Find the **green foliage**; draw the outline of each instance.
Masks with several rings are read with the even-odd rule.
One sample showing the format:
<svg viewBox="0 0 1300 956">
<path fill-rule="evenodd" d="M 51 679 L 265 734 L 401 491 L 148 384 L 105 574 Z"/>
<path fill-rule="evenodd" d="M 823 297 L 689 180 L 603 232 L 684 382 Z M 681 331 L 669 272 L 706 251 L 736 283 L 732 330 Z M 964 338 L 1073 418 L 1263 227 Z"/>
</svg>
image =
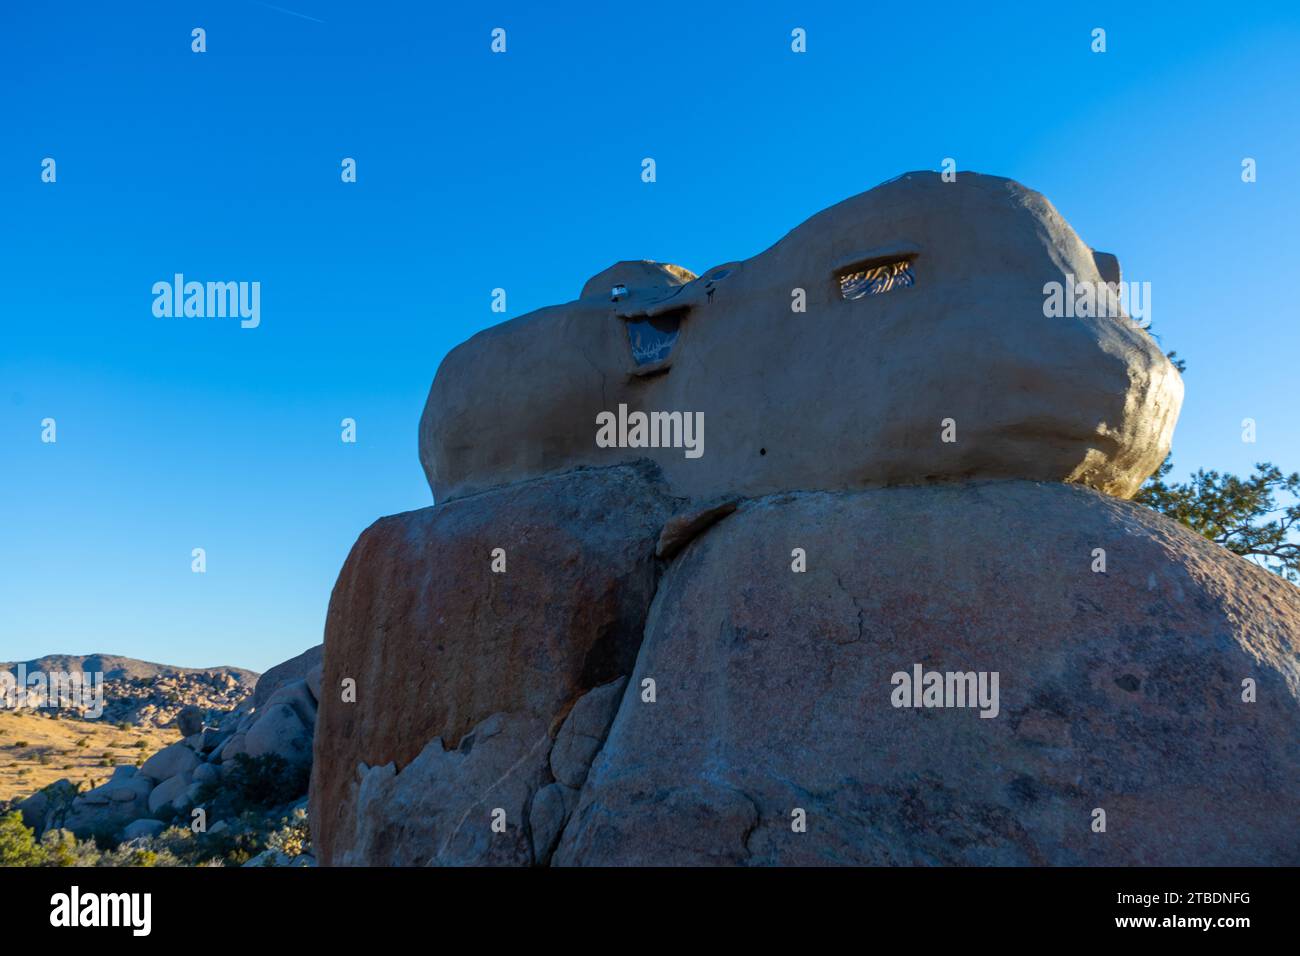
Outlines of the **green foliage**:
<svg viewBox="0 0 1300 956">
<path fill-rule="evenodd" d="M 23 824 L 21 811 L 13 810 L 0 817 L 0 866 L 38 866 L 43 864 L 46 858 L 45 851 L 35 839 L 34 831 Z"/>
<path fill-rule="evenodd" d="M 46 832 L 41 839 L 41 847 L 45 854 L 45 858 L 41 865 L 52 867 L 71 867 L 94 866 L 100 863 L 100 853 L 94 840 L 79 840 L 70 831 L 54 829 Z"/>
<path fill-rule="evenodd" d="M 239 754 L 235 756 L 233 769 L 224 774 L 222 779 L 204 785 L 197 795 L 196 803 L 207 807 L 210 818 L 223 818 L 240 815 L 250 811 L 264 811 L 300 799 L 307 792 L 310 772 L 308 767 L 292 764 L 276 754 L 268 754 L 253 758 L 246 754 Z"/>
<path fill-rule="evenodd" d="M 266 841 L 267 848 L 279 850 L 287 856 L 294 857 L 311 852 L 310 831 L 307 813 L 300 808 L 294 811 L 290 817 L 281 820 L 282 826 L 270 833 Z"/>
<path fill-rule="evenodd" d="M 1212 471 L 1199 470 L 1185 483 L 1168 483 L 1166 479 L 1172 469 L 1172 458 L 1167 458 L 1158 471 L 1147 480 L 1134 499 L 1185 525 L 1205 537 L 1293 582 L 1300 582 L 1300 541 L 1294 540 L 1292 531 L 1300 531 L 1300 473 L 1285 475 L 1272 463 L 1259 463 L 1251 476 L 1244 478 Z M 1291 504 L 1278 503 L 1278 494 L 1288 496 Z"/>
</svg>

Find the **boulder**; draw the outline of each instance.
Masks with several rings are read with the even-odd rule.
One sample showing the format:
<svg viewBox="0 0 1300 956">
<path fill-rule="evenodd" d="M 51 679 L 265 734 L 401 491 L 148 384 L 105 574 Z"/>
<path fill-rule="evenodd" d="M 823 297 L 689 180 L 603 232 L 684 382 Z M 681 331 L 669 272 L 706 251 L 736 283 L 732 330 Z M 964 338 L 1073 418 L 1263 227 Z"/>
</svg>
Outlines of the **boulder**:
<svg viewBox="0 0 1300 956">
<path fill-rule="evenodd" d="M 223 743 L 233 735 L 233 729 L 225 730 L 206 728 L 202 733 L 199 751 L 210 754 L 218 750 Z"/>
<path fill-rule="evenodd" d="M 231 735 L 213 754 L 212 762 L 227 766 L 232 765 L 235 758 L 241 753 L 246 753 L 246 735 L 242 732 L 238 732 Z"/>
<path fill-rule="evenodd" d="M 317 645 L 308 649 L 301 654 L 269 669 L 259 677 L 252 699 L 252 706 L 259 709 L 263 707 L 274 693 L 284 684 L 292 681 L 303 680 L 312 669 L 320 665 L 322 660 L 323 645 Z"/>
<path fill-rule="evenodd" d="M 151 812 L 148 803 L 153 781 L 142 774 L 125 772 L 129 768 L 118 768 L 124 772 L 113 776 L 105 783 L 74 798 L 58 824 L 83 838 L 93 836 L 113 836 L 126 824 Z M 47 827 L 56 821 L 47 816 Z"/>
<path fill-rule="evenodd" d="M 192 773 L 192 780 L 197 784 L 201 784 L 214 782 L 220 779 L 220 772 L 214 764 L 210 763 L 203 763 L 194 769 Z"/>
<path fill-rule="evenodd" d="M 42 789 L 19 801 L 14 807 L 21 812 L 24 825 L 36 829 L 38 833 L 43 829 L 44 820 L 50 804 L 49 795 Z"/>
<path fill-rule="evenodd" d="M 588 690 L 616 679 L 631 669 L 658 573 L 654 550 L 660 530 L 674 509 L 651 466 L 618 466 L 529 482 L 375 522 L 354 546 L 335 586 L 327 616 L 323 684 L 334 689 L 347 677 L 356 681 L 356 702 L 349 703 L 333 692 L 322 697 L 316 729 L 310 816 L 314 851 L 325 866 L 345 852 L 357 862 L 383 863 L 399 852 L 376 836 L 358 806 L 359 788 L 368 787 L 367 808 L 380 806 L 375 794 L 396 789 L 416 758 L 439 779 L 438 792 L 450 793 L 440 752 L 480 746 L 471 729 L 494 715 L 507 715 L 511 727 L 528 727 L 526 739 L 500 741 L 468 767 L 494 766 L 497 753 L 529 752 L 544 785 L 550 741 L 575 701 Z M 531 846 L 522 832 L 508 850 L 491 844 L 490 859 L 531 859 Z M 509 821 L 517 828 L 533 791 L 519 793 Z M 399 851 L 421 860 L 433 859 L 441 850 L 416 845 Z M 446 857 L 470 861 L 474 844 L 452 844 Z M 492 571 L 495 548 L 504 548 L 505 573 Z M 370 765 L 370 784 L 358 783 L 357 766 Z M 549 739 L 533 752 L 541 727 Z M 369 829 L 365 840 L 355 831 L 359 823 Z"/>
<path fill-rule="evenodd" d="M 123 830 L 121 836 L 124 841 L 155 836 L 166 829 L 166 824 L 159 820 L 148 818 L 140 818 L 128 824 Z"/>
<path fill-rule="evenodd" d="M 294 711 L 306 727 L 314 729 L 317 713 L 316 697 L 311 692 L 305 679 L 285 681 L 267 700 L 258 713 L 280 704 L 288 706 Z"/>
<path fill-rule="evenodd" d="M 139 769 L 140 773 L 157 781 L 166 780 L 179 774 L 192 771 L 200 762 L 198 757 L 193 750 L 182 742 L 178 742 L 159 751 L 145 761 Z"/>
<path fill-rule="evenodd" d="M 627 681 L 626 677 L 621 677 L 615 681 L 593 689 L 578 700 L 561 727 L 550 753 L 550 768 L 556 780 L 570 788 L 580 788 L 584 782 L 593 759 L 603 743 L 609 726 L 617 710 Z"/>
<path fill-rule="evenodd" d="M 34 829 L 39 833 L 45 830 L 62 826 L 65 818 L 70 811 L 78 795 L 77 786 L 68 779 L 64 778 L 48 785 L 26 800 L 19 803 L 18 807 L 23 814 L 24 823 Z"/>
<path fill-rule="evenodd" d="M 150 793 L 148 799 L 148 809 L 150 814 L 158 814 L 165 808 L 169 808 L 174 800 L 185 792 L 191 782 L 190 772 L 186 771 L 169 778 L 158 785 Z"/>
<path fill-rule="evenodd" d="M 273 704 L 258 712 L 258 718 L 248 730 L 244 739 L 244 750 L 249 756 L 254 758 L 269 754 L 276 754 L 292 764 L 308 764 L 312 759 L 312 730 L 289 704 Z"/>
<path fill-rule="evenodd" d="M 171 801 L 171 808 L 176 813 L 184 813 L 194 806 L 202 789 L 202 784 L 198 782 L 192 782 Z"/>
<path fill-rule="evenodd" d="M 655 681 L 655 702 L 627 693 L 554 855 L 555 864 L 636 865 L 734 864 L 1227 866 L 1300 864 L 1300 589 L 1144 507 L 1068 485 L 1008 481 L 842 493 L 791 494 L 750 501 L 683 550 L 660 584 L 631 683 Z M 944 678 L 932 700 L 909 689 L 917 670 Z M 806 550 L 806 573 L 792 572 L 793 548 Z M 988 693 L 978 707 L 972 697 L 982 673 Z M 801 811 L 807 832 L 794 830 Z"/>
<path fill-rule="evenodd" d="M 178 713 L 176 719 L 176 725 L 182 736 L 187 738 L 202 733 L 205 713 L 203 709 L 194 705 L 186 705 Z"/>
<path fill-rule="evenodd" d="M 317 663 L 307 674 L 305 679 L 309 689 L 315 701 L 319 701 L 321 694 L 322 665 Z"/>
<path fill-rule="evenodd" d="M 142 792 L 146 795 L 151 791 L 152 785 L 147 778 L 138 778 L 139 784 L 133 786 L 129 785 L 121 785 L 109 791 L 109 798 L 120 802 L 127 802 L 136 800 Z"/>
</svg>

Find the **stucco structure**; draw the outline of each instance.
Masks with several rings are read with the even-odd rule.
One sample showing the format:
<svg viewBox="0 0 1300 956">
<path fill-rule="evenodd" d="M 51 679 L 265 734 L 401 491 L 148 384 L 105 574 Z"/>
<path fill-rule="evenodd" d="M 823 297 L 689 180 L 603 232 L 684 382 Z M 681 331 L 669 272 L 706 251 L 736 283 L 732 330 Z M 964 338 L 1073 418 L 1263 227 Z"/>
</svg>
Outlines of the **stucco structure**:
<svg viewBox="0 0 1300 956">
<path fill-rule="evenodd" d="M 916 172 L 885 183 L 813 216 L 760 255 L 693 274 L 678 266 L 622 261 L 587 282 L 578 300 L 525 315 L 479 333 L 447 355 L 433 382 L 420 426 L 420 457 L 436 499 L 444 500 L 582 465 L 608 465 L 648 457 L 659 463 L 674 494 L 700 499 L 731 492 L 751 496 L 787 490 L 834 490 L 976 478 L 1017 478 L 1080 483 L 1118 497 L 1130 497 L 1166 455 L 1183 395 L 1181 378 L 1151 337 L 1125 316 L 1050 318 L 1044 315 L 1045 283 L 1118 281 L 1118 261 L 1087 246 L 1044 197 L 1008 179 L 965 172 L 946 183 L 936 173 Z M 597 417 L 622 405 L 629 411 L 703 413 L 703 455 L 688 457 L 681 448 L 599 447 Z"/>
</svg>

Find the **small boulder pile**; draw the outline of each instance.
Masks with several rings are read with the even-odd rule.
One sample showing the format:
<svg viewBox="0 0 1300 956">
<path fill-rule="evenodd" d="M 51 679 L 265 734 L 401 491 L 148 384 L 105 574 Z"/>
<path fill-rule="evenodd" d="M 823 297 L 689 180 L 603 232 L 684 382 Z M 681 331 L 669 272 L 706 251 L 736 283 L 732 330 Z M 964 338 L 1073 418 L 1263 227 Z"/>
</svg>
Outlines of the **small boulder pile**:
<svg viewBox="0 0 1300 956">
<path fill-rule="evenodd" d="M 289 767 L 301 771 L 303 804 L 311 761 L 320 683 L 319 647 L 263 674 L 256 693 L 214 722 L 216 726 L 205 726 L 205 709 L 195 705 L 184 706 L 175 717 L 183 739 L 153 754 L 140 766 L 117 766 L 108 781 L 81 794 L 64 779 L 18 803 L 25 824 L 40 833 L 53 829 L 65 829 L 79 836 L 117 842 L 156 836 L 170 825 L 190 826 L 195 807 L 211 810 L 222 784 L 238 768 L 241 754 L 253 759 L 275 755 Z M 216 833 L 232 824 L 208 818 L 205 827 Z M 258 866 L 276 862 L 260 859 Z"/>
</svg>

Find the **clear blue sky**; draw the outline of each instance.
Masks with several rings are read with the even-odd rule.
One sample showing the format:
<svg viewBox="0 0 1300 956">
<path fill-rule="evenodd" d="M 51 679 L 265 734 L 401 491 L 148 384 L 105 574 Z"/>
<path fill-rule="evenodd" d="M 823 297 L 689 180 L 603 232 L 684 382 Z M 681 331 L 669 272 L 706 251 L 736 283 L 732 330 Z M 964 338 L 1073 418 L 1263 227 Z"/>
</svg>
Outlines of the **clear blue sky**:
<svg viewBox="0 0 1300 956">
<path fill-rule="evenodd" d="M 999 4 L 671 3 L 606 5 L 325 2 L 318 0 L 104 3 L 0 4 L 0 659 L 101 651 L 191 666 L 231 664 L 263 669 L 319 641 L 331 585 L 355 537 L 376 517 L 432 503 L 417 458 L 416 427 L 432 375 L 446 350 L 493 322 L 491 289 L 505 287 L 511 316 L 575 297 L 586 278 L 620 258 L 658 258 L 696 269 L 755 254 L 817 210 L 910 169 L 935 169 L 950 155 L 961 168 L 1010 176 L 1046 193 L 1090 245 L 1119 255 L 1127 278 L 1152 282 L 1154 328 L 1191 363 L 1174 450 L 1179 475 L 1198 465 L 1246 472 L 1257 459 L 1300 469 L 1300 432 L 1292 379 L 1300 338 L 1295 296 L 1300 25 L 1295 3 L 1205 4 Z M 244 331 L 233 320 L 155 319 L 150 286 L 178 271 L 192 278 L 261 281 L 261 328 Z M 507 54 L 489 53 L 491 28 L 507 29 Z M 340 183 L 341 158 L 356 157 L 359 182 Z M 40 443 L 42 418 L 57 419 L 58 444 Z M 207 574 L 190 573 L 191 548 L 207 549 Z M 808 53 L 790 52 L 791 28 L 808 30 Z M 339 441 L 342 418 L 357 419 L 358 444 Z M 657 159 L 658 183 L 640 182 L 642 157 Z M 1258 420 L 1258 444 L 1241 443 L 1242 418 Z M 1090 53 L 1090 30 L 1107 29 L 1107 53 Z M 1241 183 L 1240 161 L 1257 159 L 1259 182 Z M 190 52 L 194 26 L 206 28 L 208 53 Z M 57 183 L 40 182 L 42 158 L 57 160 Z"/>
</svg>

